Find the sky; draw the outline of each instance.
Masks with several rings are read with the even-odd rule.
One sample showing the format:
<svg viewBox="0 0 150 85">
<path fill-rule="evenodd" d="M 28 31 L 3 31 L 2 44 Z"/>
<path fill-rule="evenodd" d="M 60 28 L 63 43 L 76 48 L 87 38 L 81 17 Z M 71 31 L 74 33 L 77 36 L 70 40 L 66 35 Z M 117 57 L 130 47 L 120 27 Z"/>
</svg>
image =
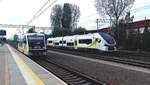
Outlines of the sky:
<svg viewBox="0 0 150 85">
<path fill-rule="evenodd" d="M 27 23 L 33 16 L 41 7 L 47 0 L 0 0 L 0 24 L 27 24 Z M 94 4 L 94 0 L 57 0 L 55 4 L 54 4 L 40 16 L 33 22 L 30 24 L 28 25 L 34 25 L 38 26 L 49 27 L 50 25 L 50 19 L 49 19 L 51 11 L 52 6 L 53 6 L 56 4 L 70 3 L 78 5 L 80 8 L 81 13 L 80 20 L 78 24 L 78 26 L 80 26 L 84 27 L 88 30 L 91 30 L 96 29 L 96 19 L 98 18 L 102 18 L 97 13 Z M 133 14 L 135 18 L 135 21 L 142 20 L 146 18 L 147 19 L 149 19 L 150 11 L 150 1 L 148 0 L 135 0 L 135 2 L 131 10 L 132 16 Z M 7 28 L 7 38 L 11 38 L 12 36 L 20 31 L 22 31 L 21 29 L 9 28 Z M 55 0 L 50 0 L 50 1 L 47 6 L 53 2 Z M 135 8 L 138 11 L 134 11 Z M 149 6 L 147 7 L 143 8 L 145 7 L 143 6 Z M 0 29 L 4 29 L 5 28 L 0 28 Z M 103 23 L 102 25 L 104 26 Z M 142 9 L 139 9 L 140 8 Z"/>
</svg>

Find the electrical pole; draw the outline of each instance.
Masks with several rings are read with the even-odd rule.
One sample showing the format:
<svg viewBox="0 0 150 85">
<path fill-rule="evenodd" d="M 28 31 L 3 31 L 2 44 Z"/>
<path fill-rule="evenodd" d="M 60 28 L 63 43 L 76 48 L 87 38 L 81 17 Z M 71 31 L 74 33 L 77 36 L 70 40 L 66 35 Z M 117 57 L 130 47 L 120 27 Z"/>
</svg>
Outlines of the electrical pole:
<svg viewBox="0 0 150 85">
<path fill-rule="evenodd" d="M 96 19 L 97 26 L 97 30 L 98 30 L 98 26 L 99 22 L 97 21 L 100 19 Z"/>
</svg>

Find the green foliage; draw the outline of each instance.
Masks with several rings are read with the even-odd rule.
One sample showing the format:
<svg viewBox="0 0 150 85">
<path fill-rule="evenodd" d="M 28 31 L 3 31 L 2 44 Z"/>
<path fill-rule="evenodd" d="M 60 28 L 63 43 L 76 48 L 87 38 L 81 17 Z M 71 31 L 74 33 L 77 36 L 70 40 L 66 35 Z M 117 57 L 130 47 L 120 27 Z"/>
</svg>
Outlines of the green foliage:
<svg viewBox="0 0 150 85">
<path fill-rule="evenodd" d="M 73 34 L 80 34 L 78 35 L 82 34 L 86 34 L 87 32 L 88 31 L 84 28 L 80 27 L 76 29 L 73 31 Z"/>
<path fill-rule="evenodd" d="M 58 4 L 59 5 L 55 5 L 52 9 L 52 12 L 50 16 L 51 24 L 52 29 L 52 33 L 54 37 L 57 36 L 62 36 L 62 29 L 61 25 L 62 11 L 62 6 Z"/>
<path fill-rule="evenodd" d="M 129 50 L 135 50 L 135 48 L 132 35 L 131 35 L 123 42 L 125 42 L 124 45 L 124 49 Z"/>
<path fill-rule="evenodd" d="M 62 29 L 57 27 L 54 27 L 52 31 L 52 33 L 53 37 L 62 36 L 63 34 L 62 33 Z"/>
<path fill-rule="evenodd" d="M 125 48 L 130 49 L 135 49 L 132 47 L 133 45 L 129 47 L 126 45 L 131 43 L 135 40 L 132 40 L 134 35 L 132 35 L 133 31 L 131 30 L 130 29 L 129 37 L 127 37 L 128 35 L 127 36 L 127 31 L 126 31 L 128 28 L 128 23 L 134 22 L 133 21 L 134 16 L 131 16 L 129 11 L 128 13 L 127 11 L 125 18 L 120 19 L 119 21 L 118 28 L 115 27 L 113 28 L 114 32 L 114 36 L 117 42 L 117 46 L 122 49 L 127 49 Z"/>
<path fill-rule="evenodd" d="M 18 35 L 15 34 L 13 37 L 13 41 L 16 42 L 18 41 Z"/>
<path fill-rule="evenodd" d="M 45 34 L 45 40 L 46 40 L 51 37 L 53 37 L 53 35 L 51 34 Z"/>
<path fill-rule="evenodd" d="M 65 36 L 66 35 L 70 35 L 71 33 L 71 23 L 72 19 L 71 10 L 71 4 L 67 3 L 65 3 L 63 7 L 63 12 L 62 19 L 62 23 L 63 35 Z"/>
<path fill-rule="evenodd" d="M 13 47 L 17 48 L 18 40 L 18 35 L 15 34 L 13 37 L 13 40 L 9 40 L 8 43 L 12 45 Z"/>
<path fill-rule="evenodd" d="M 36 33 L 35 28 L 36 27 L 34 27 L 30 28 L 27 32 L 28 33 Z"/>
<path fill-rule="evenodd" d="M 142 34 L 136 34 L 136 32 L 131 30 L 130 31 L 127 39 L 125 39 L 125 41 L 123 45 L 120 46 L 123 46 L 123 49 L 128 50 L 132 50 L 136 51 L 139 50 L 146 51 L 150 51 L 150 43 L 149 45 L 150 41 L 150 32 L 147 27 L 144 29 L 144 33 Z"/>
<path fill-rule="evenodd" d="M 80 11 L 78 6 L 67 3 L 66 2 L 63 6 L 63 7 L 60 5 L 56 5 L 52 8 L 52 12 L 50 17 L 51 21 L 52 30 L 52 34 L 54 37 L 57 36 L 62 36 L 71 35 L 73 30 L 76 26 L 80 16 Z"/>
<path fill-rule="evenodd" d="M 150 51 L 150 32 L 147 27 L 144 29 L 143 37 L 142 35 L 142 40 L 141 44 L 142 50 L 146 51 Z"/>
<path fill-rule="evenodd" d="M 118 31 L 117 33 L 118 37 L 117 39 L 119 40 L 117 40 L 118 44 L 117 42 L 118 46 L 119 46 L 123 45 L 126 39 L 126 25 L 124 21 L 124 19 L 122 19 L 119 21 L 119 25 L 118 28 L 119 26 Z"/>
</svg>

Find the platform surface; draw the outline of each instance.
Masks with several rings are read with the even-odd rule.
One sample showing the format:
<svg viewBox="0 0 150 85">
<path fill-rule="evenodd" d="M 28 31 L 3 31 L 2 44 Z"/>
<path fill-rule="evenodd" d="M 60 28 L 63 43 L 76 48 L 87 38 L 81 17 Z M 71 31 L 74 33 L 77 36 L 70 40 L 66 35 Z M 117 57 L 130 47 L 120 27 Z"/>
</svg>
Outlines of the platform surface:
<svg viewBox="0 0 150 85">
<path fill-rule="evenodd" d="M 16 50 L 10 46 L 6 44 L 2 45 L 4 46 L 0 46 L 0 85 L 67 85 L 66 83 L 51 73 L 46 70 L 42 67 L 34 62 L 30 59 Z"/>
</svg>

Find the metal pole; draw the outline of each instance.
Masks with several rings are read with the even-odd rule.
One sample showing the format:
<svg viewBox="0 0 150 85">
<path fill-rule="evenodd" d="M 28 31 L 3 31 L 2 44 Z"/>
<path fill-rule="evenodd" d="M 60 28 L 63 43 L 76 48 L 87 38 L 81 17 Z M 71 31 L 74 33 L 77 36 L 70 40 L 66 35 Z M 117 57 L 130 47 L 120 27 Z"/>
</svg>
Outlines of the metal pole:
<svg viewBox="0 0 150 85">
<path fill-rule="evenodd" d="M 24 26 L 22 29 L 24 35 Z"/>
<path fill-rule="evenodd" d="M 98 29 L 98 19 L 96 19 L 97 27 L 97 31 Z"/>
</svg>

